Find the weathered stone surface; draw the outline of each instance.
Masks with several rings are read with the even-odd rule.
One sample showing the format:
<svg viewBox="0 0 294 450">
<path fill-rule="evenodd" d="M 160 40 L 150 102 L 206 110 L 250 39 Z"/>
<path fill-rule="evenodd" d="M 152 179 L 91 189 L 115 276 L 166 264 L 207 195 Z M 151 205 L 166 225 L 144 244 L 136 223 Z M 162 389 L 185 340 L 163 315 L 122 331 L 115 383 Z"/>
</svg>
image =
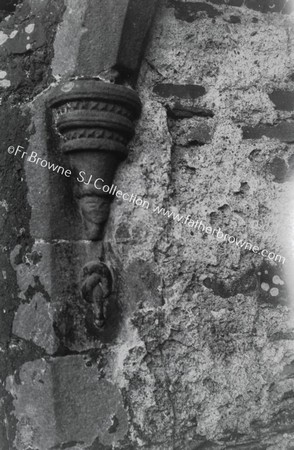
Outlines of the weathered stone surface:
<svg viewBox="0 0 294 450">
<path fill-rule="evenodd" d="M 0 9 L 0 20 L 2 20 L 7 16 L 15 11 L 17 4 L 22 0 L 4 0 L 1 2 Z"/>
<path fill-rule="evenodd" d="M 277 139 L 283 142 L 290 143 L 294 143 L 294 127 L 292 122 L 282 122 L 276 125 L 260 125 L 253 127 L 247 126 L 243 127 L 243 139 L 260 139 L 264 136 L 273 139 Z"/>
<path fill-rule="evenodd" d="M 184 117 L 181 121 L 169 119 L 168 122 L 168 127 L 170 132 L 173 139 L 174 144 L 180 146 L 197 146 L 206 144 L 211 142 L 213 136 L 214 130 L 214 124 L 213 120 L 207 120 L 207 119 L 195 116 L 187 118 L 185 121 Z"/>
<path fill-rule="evenodd" d="M 287 172 L 287 166 L 284 160 L 278 157 L 276 157 L 270 162 L 269 166 L 271 173 L 275 176 L 274 181 L 281 183 L 285 181 Z"/>
<path fill-rule="evenodd" d="M 54 312 L 51 305 L 46 300 L 46 299 L 37 293 L 29 304 L 24 304 L 20 305 L 15 315 L 12 331 L 14 335 L 32 342 L 38 346 L 45 349 L 48 354 L 52 354 L 58 349 L 58 340 L 55 334 L 53 326 L 54 320 Z"/>
<path fill-rule="evenodd" d="M 228 5 L 235 6 L 239 7 L 245 5 L 247 8 L 264 13 L 278 12 L 282 12 L 284 14 L 290 14 L 293 10 L 293 5 L 291 0 L 271 0 L 267 1 L 257 0 L 210 0 L 210 3 L 221 5 Z"/>
<path fill-rule="evenodd" d="M 3 2 L 1 4 L 1 9 L 4 10 L 11 12 L 15 11 L 16 6 L 18 2 L 17 0 L 3 0 Z"/>
<path fill-rule="evenodd" d="M 239 16 L 231 15 L 229 20 L 230 22 L 235 24 L 240 23 L 241 23 L 241 20 Z"/>
<path fill-rule="evenodd" d="M 283 272 L 277 268 L 265 262 L 257 270 L 258 279 L 259 301 L 275 306 L 289 304 L 287 293 L 287 289 L 285 276 Z"/>
<path fill-rule="evenodd" d="M 245 0 L 245 5 L 249 8 L 257 11 L 261 11 L 262 13 L 275 12 L 280 12 L 284 10 L 286 3 L 291 3 L 286 0 L 272 0 L 265 2 L 261 0 Z"/>
<path fill-rule="evenodd" d="M 195 116 L 204 117 L 213 117 L 213 111 L 206 108 L 201 107 L 197 106 L 185 106 L 180 103 L 176 102 L 172 107 L 167 106 L 167 113 L 168 117 L 173 118 L 171 119 L 179 120 L 187 118 L 191 118 Z"/>
<path fill-rule="evenodd" d="M 190 145 L 203 145 L 209 143 L 212 139 L 213 133 L 210 126 L 207 124 L 201 123 L 203 124 L 199 124 L 194 128 L 192 128 L 187 137 L 187 140 Z"/>
<path fill-rule="evenodd" d="M 7 50 L 13 54 L 23 54 L 32 51 L 36 50 L 41 47 L 45 45 L 46 41 L 46 36 L 44 28 L 40 23 L 36 23 L 36 24 L 32 22 L 18 32 L 14 38 L 10 39 L 7 43 Z"/>
<path fill-rule="evenodd" d="M 162 281 L 160 277 L 149 264 L 140 259 L 133 262 L 125 270 L 124 279 L 125 277 L 125 282 L 123 286 L 121 286 L 122 291 L 120 294 L 122 298 L 125 297 L 129 298 L 128 310 L 132 311 L 136 311 L 138 308 L 155 307 L 162 305 L 162 298 L 160 294 L 160 290 Z"/>
<path fill-rule="evenodd" d="M 244 2 L 244 0 L 210 0 L 211 3 L 219 5 L 223 5 L 225 4 L 233 6 L 242 6 Z"/>
<path fill-rule="evenodd" d="M 65 0 L 65 4 L 66 8 L 63 15 L 63 20 L 58 29 L 54 43 L 54 58 L 52 62 L 52 73 L 55 78 L 70 76 L 74 74 L 77 63 L 77 60 L 79 52 L 79 44 L 83 31 L 82 26 L 87 7 L 87 1 L 80 2 L 79 0 Z M 66 46 L 67 52 L 63 53 Z"/>
<path fill-rule="evenodd" d="M 46 3 L 42 2 L 37 6 L 35 0 L 25 0 L 19 4 L 14 14 L 10 15 L 2 22 L 0 42 L 0 65 L 2 70 L 6 70 L 3 78 L 3 72 L 0 81 L 0 88 L 4 90 L 2 96 L 5 99 L 9 92 L 9 100 L 13 103 L 20 103 L 23 98 L 31 98 L 41 92 L 51 81 L 50 67 L 49 67 L 52 57 L 52 49 L 53 41 L 58 23 L 61 19 L 61 14 L 63 10 L 63 0 L 58 3 L 50 0 Z"/>
<path fill-rule="evenodd" d="M 257 286 L 257 280 L 256 273 L 254 270 L 250 270 L 237 279 L 229 280 L 228 284 L 222 280 L 218 280 L 217 277 L 215 279 L 205 278 L 203 282 L 204 286 L 213 291 L 215 295 L 219 296 L 223 298 L 229 298 L 241 293 L 245 293 L 249 294 L 255 291 Z"/>
<path fill-rule="evenodd" d="M 175 1 L 172 3 L 175 8 L 175 17 L 180 20 L 185 21 L 189 23 L 193 22 L 204 12 L 210 17 L 212 18 L 221 14 L 219 10 L 215 8 L 211 5 L 207 3 L 201 2 L 187 2 Z"/>
<path fill-rule="evenodd" d="M 294 109 L 294 92 L 292 91 L 278 90 L 274 90 L 269 96 L 270 99 L 274 104 L 277 109 L 287 111 L 293 111 Z"/>
<path fill-rule="evenodd" d="M 18 450 L 33 448 L 41 450 L 71 448 L 75 445 L 80 449 L 86 449 L 98 438 L 103 445 L 115 445 L 125 436 L 127 429 L 126 413 L 123 408 L 121 395 L 118 389 L 108 381 L 99 378 L 99 372 L 96 366 L 89 367 L 83 356 L 67 356 L 46 361 L 44 359 L 26 363 L 21 368 L 19 374 L 20 385 L 17 377 L 9 377 L 6 381 L 6 388 L 14 398 L 15 415 L 17 420 L 17 432 L 15 445 Z"/>
<path fill-rule="evenodd" d="M 175 8 L 161 6 L 151 35 L 138 89 L 144 108 L 128 158 L 118 172 L 115 182 L 123 191 L 139 195 L 151 203 L 147 211 L 119 198 L 113 202 L 103 246 L 80 240 L 80 219 L 76 214 L 67 180 L 58 176 L 51 178 L 41 167 L 25 164 L 5 153 L 5 146 L 14 145 L 15 138 L 30 151 L 37 151 L 40 157 L 60 162 L 55 140 L 47 133 L 44 103 L 49 92 L 44 91 L 52 80 L 49 66 L 54 53 L 52 68 L 55 81 L 74 75 L 79 60 L 81 36 L 91 37 L 92 30 L 83 30 L 83 22 L 99 24 L 89 15 L 88 2 L 69 0 L 63 2 L 26 0 L 13 17 L 3 22 L 2 47 L 0 82 L 2 91 L 3 149 L 0 159 L 1 180 L 0 219 L 4 227 L 0 257 L 3 270 L 1 281 L 0 373 L 1 377 L 0 441 L 4 449 L 134 450 L 141 448 L 153 450 L 240 449 L 289 450 L 294 447 L 293 420 L 293 366 L 294 354 L 293 325 L 289 312 L 292 271 L 293 180 L 293 148 L 280 141 L 292 134 L 291 110 L 276 109 L 268 94 L 280 90 L 292 92 L 293 52 L 290 18 L 278 12 L 271 2 L 245 4 L 239 0 L 202 2 L 182 2 Z M 95 339 L 86 324 L 86 308 L 81 299 L 79 284 L 81 266 L 103 254 L 115 273 L 118 311 L 111 316 L 107 337 Z M 289 265 L 272 261 L 230 242 L 225 242 L 154 210 L 155 206 L 183 216 L 188 215 L 237 238 L 285 256 Z M 33 21 L 43 29 L 47 43 L 23 53 L 8 53 L 16 23 L 22 31 Z M 250 124 L 260 124 L 279 133 L 268 138 L 243 139 L 242 130 Z M 209 131 L 201 147 L 188 137 L 198 128 Z M 52 311 L 54 315 L 53 329 L 59 342 L 53 358 L 47 354 L 55 350 L 49 337 L 52 331 Z M 111 82 L 115 73 L 94 73 Z M 240 23 L 230 23 L 231 15 L 240 17 Z M 287 131 L 271 124 L 289 124 Z M 52 48 L 57 22 L 60 26 Z M 40 303 L 42 315 L 33 308 Z M 28 109 L 21 106 L 33 99 Z M 13 328 L 21 337 L 11 336 Z M 182 19 L 175 17 L 177 7 Z"/>
<path fill-rule="evenodd" d="M 132 210 L 124 202 L 114 205 L 113 220 L 108 236 L 109 241 L 120 232 L 124 238 L 115 241 L 115 250 L 125 268 L 140 258 L 153 262 L 154 270 L 160 274 L 162 306 L 141 305 L 131 316 L 134 329 L 128 325 L 125 330 L 124 364 L 116 379 L 124 386 L 127 376 L 128 388 L 125 398 L 134 416 L 130 423 L 135 424 L 137 441 L 143 439 L 145 446 L 157 450 L 206 448 L 231 449 L 286 449 L 294 444 L 293 432 L 285 432 L 272 436 L 267 428 L 262 434 L 252 426 L 253 420 L 262 418 L 270 426 L 280 415 L 280 401 L 293 379 L 278 380 L 283 367 L 293 360 L 293 340 L 283 340 L 291 330 L 288 314 L 286 280 L 282 265 L 269 262 L 263 267 L 261 256 L 193 230 L 182 223 L 152 211 Z M 159 206 L 180 215 L 190 215 L 235 236 L 281 254 L 281 220 L 288 220 L 293 201 L 288 205 L 291 194 L 286 195 L 286 184 L 276 183 L 268 165 L 275 157 L 287 159 L 293 151 L 277 139 L 242 139 L 242 129 L 247 123 L 275 122 L 277 114 L 266 93 L 283 83 L 291 65 L 286 42 L 284 15 L 268 14 L 267 24 L 251 22 L 262 13 L 238 9 L 242 23 L 231 25 L 217 17 L 214 25 L 206 13 L 197 15 L 197 23 L 175 19 L 173 8 L 167 8 L 157 20 L 152 42 L 146 57 L 149 63 L 140 86 L 144 109 L 128 168 L 118 174 L 118 182 L 129 188 L 134 186 L 149 199 L 152 206 Z M 204 107 L 214 112 L 213 117 L 200 117 L 196 114 L 172 112 L 170 87 L 164 96 L 149 92 L 163 83 L 173 85 L 193 83 L 205 87 L 207 95 L 180 102 L 187 107 Z M 201 147 L 183 145 L 196 123 L 202 121 L 214 130 L 211 142 Z M 278 47 L 280 63 L 273 68 L 271 58 Z M 269 390 L 275 379 L 279 386 L 280 397 Z M 131 289 L 127 297 L 134 306 L 138 297 Z M 233 26 L 234 42 L 229 38 L 228 29 Z M 274 283 L 274 276 L 279 276 L 284 285 Z M 287 407 L 290 412 L 294 402 L 289 397 Z M 281 339 L 271 340 L 279 331 Z M 140 368 L 135 364 L 140 359 Z"/>
<path fill-rule="evenodd" d="M 10 333 L 14 310 L 18 304 L 18 289 L 16 279 L 16 275 L 10 263 L 10 251 L 17 243 L 22 235 L 26 242 L 26 247 L 29 252 L 32 244 L 29 235 L 29 230 L 30 208 L 26 198 L 27 194 L 27 186 L 21 181 L 24 177 L 24 171 L 22 162 L 17 160 L 13 161 L 10 155 L 6 152 L 7 147 L 15 142 L 23 142 L 27 136 L 27 129 L 29 122 L 29 116 L 23 117 L 19 108 L 10 109 L 7 104 L 2 104 L 0 111 L 1 135 L 0 171 L 2 183 L 0 189 L 2 224 L 1 232 L 0 255 L 1 266 L 0 281 L 1 304 L 0 313 L 0 341 L 2 345 L 7 345 L 10 338 Z M 10 127 L 10 123 L 18 123 L 18 128 Z M 23 205 L 20 212 L 19 204 Z"/>
<path fill-rule="evenodd" d="M 175 97 L 186 99 L 195 99 L 202 96 L 206 93 L 204 86 L 194 85 L 181 85 L 165 83 L 166 84 L 158 84 L 153 88 L 154 93 L 164 98 Z"/>
<path fill-rule="evenodd" d="M 54 64 L 54 74 L 59 75 L 74 75 L 90 77 L 97 77 L 100 73 L 102 78 L 112 81 L 112 76 L 116 77 L 116 72 L 120 72 L 120 77 L 130 78 L 134 81 L 138 74 L 148 31 L 155 11 L 157 0 L 150 0 L 146 2 L 142 0 L 123 0 L 118 3 L 114 0 L 103 0 L 98 3 L 94 0 L 86 0 L 82 3 L 71 0 L 66 0 L 67 8 L 63 23 L 58 32 L 58 43 L 55 44 L 56 60 Z M 70 42 L 69 52 L 65 59 L 62 63 L 64 49 L 63 44 Z M 75 33 L 78 26 L 78 34 Z M 83 32 L 80 30 L 83 25 Z"/>
</svg>

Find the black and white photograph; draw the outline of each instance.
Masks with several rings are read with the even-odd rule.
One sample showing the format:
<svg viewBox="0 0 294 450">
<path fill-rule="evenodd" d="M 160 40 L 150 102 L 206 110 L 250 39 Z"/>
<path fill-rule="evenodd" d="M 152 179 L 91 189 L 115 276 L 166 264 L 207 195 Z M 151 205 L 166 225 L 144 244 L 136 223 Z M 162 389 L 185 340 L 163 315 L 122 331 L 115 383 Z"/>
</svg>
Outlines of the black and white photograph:
<svg viewBox="0 0 294 450">
<path fill-rule="evenodd" d="M 294 450 L 294 0 L 0 0 L 0 450 Z"/>
</svg>

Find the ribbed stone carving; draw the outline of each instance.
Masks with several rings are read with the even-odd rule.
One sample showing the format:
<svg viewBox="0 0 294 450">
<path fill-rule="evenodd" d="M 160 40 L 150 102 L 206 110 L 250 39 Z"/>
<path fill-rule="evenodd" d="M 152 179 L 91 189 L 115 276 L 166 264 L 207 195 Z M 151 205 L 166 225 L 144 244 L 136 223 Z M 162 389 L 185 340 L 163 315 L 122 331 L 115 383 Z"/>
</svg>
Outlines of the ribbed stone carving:
<svg viewBox="0 0 294 450">
<path fill-rule="evenodd" d="M 128 155 L 127 145 L 134 134 L 134 121 L 139 117 L 141 109 L 141 102 L 135 91 L 126 87 L 109 83 L 104 83 L 95 79 L 88 80 L 81 79 L 68 82 L 58 87 L 50 97 L 49 104 L 53 111 L 53 117 L 55 125 L 61 137 L 61 150 L 68 156 L 70 164 L 76 176 L 74 191 L 84 223 L 85 237 L 90 240 L 98 240 L 102 238 L 104 225 L 108 217 L 112 196 L 102 191 L 102 185 L 111 186 L 118 164 Z"/>
</svg>

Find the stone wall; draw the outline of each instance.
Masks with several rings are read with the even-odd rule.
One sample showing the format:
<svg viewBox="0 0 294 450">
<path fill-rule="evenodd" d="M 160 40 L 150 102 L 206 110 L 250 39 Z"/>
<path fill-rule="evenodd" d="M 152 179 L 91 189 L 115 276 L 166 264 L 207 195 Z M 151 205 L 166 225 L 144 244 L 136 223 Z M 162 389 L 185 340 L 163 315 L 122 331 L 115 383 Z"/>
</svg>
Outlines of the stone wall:
<svg viewBox="0 0 294 450">
<path fill-rule="evenodd" d="M 101 244 L 84 240 L 80 237 L 81 226 L 67 178 L 49 171 L 7 151 L 20 145 L 26 152 L 36 151 L 41 158 L 66 165 L 51 130 L 46 103 L 52 86 L 69 76 L 74 63 L 70 56 L 82 38 L 86 4 L 75 0 L 26 0 L 15 3 L 6 0 L 0 8 L 1 172 L 1 278 L 0 374 L 1 378 L 0 431 L 0 450 L 138 450 L 223 450 L 289 450 L 294 448 L 294 334 L 291 313 L 292 224 L 293 218 L 294 118 L 294 3 L 286 0 L 255 0 L 161 1 L 150 34 L 137 88 L 144 108 L 127 159 L 119 168 L 114 182 L 120 189 L 148 201 L 148 209 L 115 198 L 104 237 L 105 256 L 116 276 L 115 296 L 118 307 L 105 334 L 97 339 L 87 321 L 85 307 L 80 298 L 78 280 L 83 262 L 101 255 Z M 215 229 L 286 258 L 285 264 L 216 237 Z M 184 217 L 179 220 L 155 211 L 156 206 Z M 73 29 L 70 42 L 63 37 Z M 197 219 L 204 227 L 194 227 Z"/>
</svg>

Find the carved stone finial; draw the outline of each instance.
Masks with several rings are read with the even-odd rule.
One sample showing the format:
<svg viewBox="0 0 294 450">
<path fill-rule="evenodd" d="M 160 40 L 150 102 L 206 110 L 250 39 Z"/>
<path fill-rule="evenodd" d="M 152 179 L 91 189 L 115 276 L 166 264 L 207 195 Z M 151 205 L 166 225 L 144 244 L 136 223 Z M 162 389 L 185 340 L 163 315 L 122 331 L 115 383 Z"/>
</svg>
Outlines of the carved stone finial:
<svg viewBox="0 0 294 450">
<path fill-rule="evenodd" d="M 103 239 L 104 226 L 108 218 L 113 197 L 102 190 L 103 184 L 111 187 L 117 167 L 128 154 L 127 146 L 134 133 L 134 121 L 140 117 L 141 103 L 137 93 L 125 85 L 134 87 L 137 81 L 150 27 L 159 0 L 84 0 L 80 3 L 78 28 L 75 21 L 69 21 L 62 30 L 62 42 L 68 42 L 77 33 L 77 38 L 69 47 L 66 61 L 62 47 L 56 48 L 58 62 L 53 68 L 53 75 L 67 81 L 54 88 L 49 98 L 49 105 L 53 113 L 53 121 L 61 139 L 61 150 L 67 158 L 74 176 L 73 194 L 77 201 L 83 222 L 85 238 L 92 241 Z M 110 272 L 101 261 L 86 264 L 82 270 L 81 289 L 82 295 L 87 304 L 86 324 L 89 332 L 100 337 L 108 332 L 105 324 L 111 288 L 109 282 Z M 109 307 L 109 321 L 115 309 L 115 300 Z"/>
<path fill-rule="evenodd" d="M 88 263 L 83 267 L 81 277 L 81 291 L 83 299 L 89 304 L 92 317 L 91 324 L 99 332 L 104 326 L 107 318 L 108 302 L 109 297 L 112 291 L 112 285 L 113 285 L 111 273 L 107 265 L 100 261 L 94 261 Z"/>
<path fill-rule="evenodd" d="M 49 103 L 53 111 L 54 122 L 62 138 L 61 150 L 69 157 L 69 162 L 77 178 L 74 188 L 74 194 L 78 202 L 80 211 L 83 219 L 86 239 L 97 240 L 102 238 L 104 225 L 108 218 L 112 196 L 103 192 L 101 188 L 103 184 L 111 186 L 118 164 L 128 155 L 127 145 L 134 133 L 134 121 L 139 117 L 141 109 L 141 102 L 135 91 L 126 87 L 109 83 L 104 83 L 95 79 L 88 80 L 82 79 L 68 82 L 58 87 L 51 96 Z"/>
</svg>

